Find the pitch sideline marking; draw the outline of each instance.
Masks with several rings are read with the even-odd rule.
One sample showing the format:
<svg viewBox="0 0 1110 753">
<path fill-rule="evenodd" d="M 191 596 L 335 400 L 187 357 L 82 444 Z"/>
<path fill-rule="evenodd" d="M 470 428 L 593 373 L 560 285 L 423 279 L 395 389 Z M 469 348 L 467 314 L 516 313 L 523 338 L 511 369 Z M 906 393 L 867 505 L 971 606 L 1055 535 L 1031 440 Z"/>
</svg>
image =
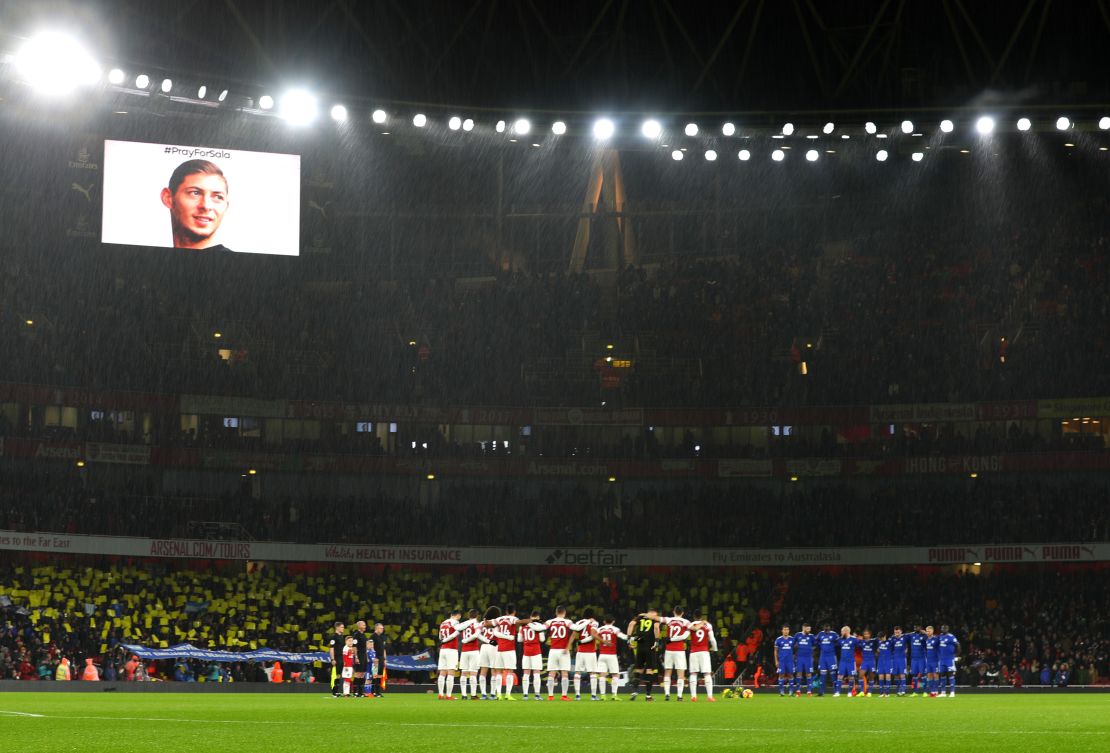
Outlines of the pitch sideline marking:
<svg viewBox="0 0 1110 753">
<path fill-rule="evenodd" d="M 0 710 L 0 715 L 5 715 L 21 717 L 43 718 L 45 715 L 26 712 Z"/>
</svg>

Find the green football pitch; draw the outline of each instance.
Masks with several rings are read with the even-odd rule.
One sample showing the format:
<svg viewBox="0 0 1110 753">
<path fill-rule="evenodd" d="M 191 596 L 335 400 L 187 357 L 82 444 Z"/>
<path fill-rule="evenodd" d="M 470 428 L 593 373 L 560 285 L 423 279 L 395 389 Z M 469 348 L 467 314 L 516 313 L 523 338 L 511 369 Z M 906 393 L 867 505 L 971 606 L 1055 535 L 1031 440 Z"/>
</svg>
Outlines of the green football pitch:
<svg viewBox="0 0 1110 753">
<path fill-rule="evenodd" d="M 0 746 L 12 752 L 198 750 L 333 753 L 340 751 L 442 751 L 452 749 L 520 748 L 534 750 L 580 746 L 609 753 L 650 751 L 666 746 L 702 751 L 820 751 L 854 749 L 965 751 L 1110 751 L 1110 695 L 962 695 L 954 699 L 904 698 L 779 698 L 773 690 L 747 700 L 718 698 L 717 703 L 644 701 L 441 702 L 428 695 L 392 694 L 383 699 L 335 699 L 325 694 L 7 693 L 0 695 Z"/>
</svg>

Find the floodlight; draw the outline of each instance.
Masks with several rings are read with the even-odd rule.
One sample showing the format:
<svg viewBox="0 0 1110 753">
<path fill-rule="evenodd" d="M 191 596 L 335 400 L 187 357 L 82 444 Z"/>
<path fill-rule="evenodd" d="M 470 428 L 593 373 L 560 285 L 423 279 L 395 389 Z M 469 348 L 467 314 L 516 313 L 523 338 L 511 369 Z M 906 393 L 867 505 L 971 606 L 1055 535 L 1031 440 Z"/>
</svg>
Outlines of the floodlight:
<svg viewBox="0 0 1110 753">
<path fill-rule="evenodd" d="M 781 133 L 785 136 L 789 136 L 793 134 L 795 129 L 793 123 L 788 122 L 783 125 Z"/>
<path fill-rule="evenodd" d="M 461 118 L 457 116 L 452 116 L 448 122 L 448 128 L 453 131 L 456 131 L 460 129 L 462 124 Z"/>
<path fill-rule="evenodd" d="M 413 117 L 412 122 L 415 127 L 422 128 L 426 126 L 427 122 L 427 118 L 425 114 L 421 113 L 418 113 Z"/>
<path fill-rule="evenodd" d="M 948 119 L 946 119 L 941 121 L 940 126 L 940 130 L 945 133 L 951 133 L 954 129 L 954 122 Z"/>
<path fill-rule="evenodd" d="M 173 84 L 171 78 L 166 78 L 161 81 L 160 90 L 165 94 L 169 94 L 172 90 Z"/>
<path fill-rule="evenodd" d="M 593 128 L 593 134 L 596 140 L 606 140 L 612 137 L 615 131 L 615 126 L 612 120 L 605 118 L 601 118 L 594 123 Z"/>
<path fill-rule="evenodd" d="M 376 109 L 372 114 L 372 121 L 377 124 L 384 124 L 387 118 L 387 114 L 382 109 Z"/>
<path fill-rule="evenodd" d="M 108 73 L 108 80 L 111 85 L 121 85 L 125 79 L 125 74 L 121 69 L 115 68 Z"/>
<path fill-rule="evenodd" d="M 503 120 L 499 120 L 496 125 L 495 130 L 499 133 L 503 133 L 506 128 L 506 122 Z"/>
<path fill-rule="evenodd" d="M 1018 130 L 1024 132 L 1030 130 L 1031 126 L 1031 122 L 1029 118 L 1021 117 L 1017 122 L 1016 126 Z"/>
<path fill-rule="evenodd" d="M 551 129 L 553 134 L 558 135 L 564 135 L 567 131 L 567 126 L 565 122 L 561 121 L 555 121 L 552 125 Z"/>
<path fill-rule="evenodd" d="M 1101 130 L 1110 130 L 1110 117 L 1104 116 L 1098 121 L 1098 125 Z"/>
<path fill-rule="evenodd" d="M 818 160 L 819 154 L 817 150 L 811 149 L 806 152 L 806 157 L 807 161 L 814 162 Z"/>
<path fill-rule="evenodd" d="M 880 150 L 875 154 L 875 159 L 880 162 L 885 162 L 888 158 L 888 152 L 885 150 Z"/>
<path fill-rule="evenodd" d="M 716 160 L 718 155 L 716 151 L 711 149 L 706 151 L 704 156 L 706 160 L 711 162 Z"/>
<path fill-rule="evenodd" d="M 513 133 L 519 135 L 527 135 L 531 129 L 531 124 L 529 120 L 525 118 L 520 118 L 513 122 Z"/>
<path fill-rule="evenodd" d="M 922 161 L 924 157 L 924 152 L 914 152 L 911 156 L 912 160 L 916 162 Z"/>
<path fill-rule="evenodd" d="M 144 74 L 139 74 L 135 80 L 135 87 L 138 89 L 144 90 L 148 88 L 150 84 L 150 79 L 148 75 Z"/>
<path fill-rule="evenodd" d="M 332 107 L 330 113 L 333 120 L 338 123 L 342 123 L 346 121 L 348 117 L 348 112 L 346 107 L 340 103 Z"/>
<path fill-rule="evenodd" d="M 873 122 L 869 121 L 865 123 L 865 129 L 866 133 L 874 135 L 877 131 L 877 125 Z"/>
<path fill-rule="evenodd" d="M 677 161 L 681 161 L 684 157 L 684 153 L 680 150 L 676 149 L 676 150 L 672 151 L 671 156 L 673 160 Z"/>
<path fill-rule="evenodd" d="M 699 130 L 697 124 L 693 123 L 689 123 L 684 127 L 684 132 L 686 136 L 693 137 L 697 135 Z"/>
<path fill-rule="evenodd" d="M 202 100 L 205 99 L 207 92 L 207 88 L 205 85 L 201 85 L 197 91 L 197 98 Z"/>
<path fill-rule="evenodd" d="M 984 135 L 988 135 L 993 132 L 995 125 L 994 119 L 988 116 L 981 116 L 976 122 L 976 129 L 979 134 Z"/>
<path fill-rule="evenodd" d="M 827 134 L 832 134 L 835 129 L 835 124 L 832 122 L 827 122 L 822 129 L 824 134 L 829 135 Z"/>
<path fill-rule="evenodd" d="M 743 149 L 738 152 L 738 158 L 742 161 L 746 161 L 750 160 L 751 154 L 749 150 Z"/>
<path fill-rule="evenodd" d="M 472 131 L 474 127 L 474 123 L 473 119 L 468 118 L 463 121 L 462 125 L 462 129 L 466 132 Z"/>
<path fill-rule="evenodd" d="M 1071 121 L 1067 117 L 1061 116 L 1056 121 L 1056 129 L 1063 131 L 1069 129 L 1071 126 Z"/>
<path fill-rule="evenodd" d="M 316 98 L 306 90 L 298 88 L 289 90 L 282 96 L 279 106 L 279 116 L 292 125 L 301 126 L 310 124 L 315 120 L 318 111 Z"/>
<path fill-rule="evenodd" d="M 736 130 L 736 128 L 734 124 L 730 122 L 725 122 L 722 127 L 722 134 L 727 137 L 733 136 Z"/>
<path fill-rule="evenodd" d="M 100 66 L 87 50 L 74 38 L 59 32 L 43 32 L 29 39 L 15 54 L 14 62 L 17 73 L 38 92 L 48 96 L 61 96 L 69 94 L 79 87 L 95 84 L 99 80 L 101 73 Z"/>
<path fill-rule="evenodd" d="M 912 121 L 908 120 L 904 120 L 901 124 L 901 129 L 904 134 L 911 134 L 914 130 L 914 125 Z"/>
<path fill-rule="evenodd" d="M 258 101 L 258 105 L 260 109 L 264 110 L 268 110 L 272 109 L 274 105 L 274 101 L 271 95 L 262 95 Z"/>
<path fill-rule="evenodd" d="M 224 102 L 228 95 L 228 89 L 223 89 L 217 98 L 219 102 Z"/>
<path fill-rule="evenodd" d="M 772 152 L 772 159 L 777 162 L 783 161 L 785 157 L 785 153 L 782 149 L 777 149 Z"/>
<path fill-rule="evenodd" d="M 656 139 L 661 135 L 662 129 L 661 124 L 656 120 L 650 119 L 642 123 L 641 132 L 644 137 L 651 139 Z"/>
</svg>

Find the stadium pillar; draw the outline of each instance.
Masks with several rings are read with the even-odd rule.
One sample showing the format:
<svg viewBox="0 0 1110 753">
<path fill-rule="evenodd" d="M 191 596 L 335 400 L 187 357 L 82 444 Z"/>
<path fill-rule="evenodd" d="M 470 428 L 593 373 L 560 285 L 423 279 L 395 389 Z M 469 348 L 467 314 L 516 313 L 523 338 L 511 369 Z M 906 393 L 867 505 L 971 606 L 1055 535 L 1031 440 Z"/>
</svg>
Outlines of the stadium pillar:
<svg viewBox="0 0 1110 753">
<path fill-rule="evenodd" d="M 603 258 L 603 268 L 617 270 L 628 264 L 635 263 L 637 258 L 631 220 L 624 214 L 625 196 L 622 170 L 619 154 L 616 150 L 607 150 L 600 153 L 591 170 L 583 204 L 579 215 L 578 226 L 571 254 L 569 267 L 572 273 L 581 273 L 585 268 L 591 240 L 591 232 L 597 219 L 596 231 L 600 236 L 600 248 Z"/>
</svg>

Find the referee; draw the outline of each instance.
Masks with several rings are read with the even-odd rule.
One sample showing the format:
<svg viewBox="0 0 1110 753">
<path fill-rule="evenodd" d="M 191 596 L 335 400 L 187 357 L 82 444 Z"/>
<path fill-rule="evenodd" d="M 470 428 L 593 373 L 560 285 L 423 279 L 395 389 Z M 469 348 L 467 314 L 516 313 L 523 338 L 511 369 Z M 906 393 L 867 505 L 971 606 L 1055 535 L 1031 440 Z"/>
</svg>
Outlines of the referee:
<svg viewBox="0 0 1110 753">
<path fill-rule="evenodd" d="M 367 650 L 366 646 L 368 638 L 366 631 L 366 621 L 358 620 L 355 625 L 355 629 L 349 635 L 355 639 L 356 656 L 353 669 L 354 697 L 364 697 L 365 679 L 367 668 Z"/>
<path fill-rule="evenodd" d="M 652 685 L 659 671 L 659 655 L 656 649 L 659 636 L 659 624 L 654 619 L 659 613 L 654 609 L 648 609 L 643 617 L 636 618 L 631 621 L 626 631 L 634 648 L 634 662 L 632 674 L 633 691 L 628 700 L 635 700 L 638 694 L 637 684 L 642 684 L 645 694 L 645 701 L 652 701 Z"/>
<path fill-rule="evenodd" d="M 377 698 L 381 698 L 381 684 L 380 677 L 385 676 L 387 652 L 387 640 L 384 634 L 384 625 L 381 623 L 375 623 L 373 634 L 370 634 L 369 639 L 375 653 L 378 670 L 378 674 L 376 677 L 372 676 L 370 694 Z"/>
<path fill-rule="evenodd" d="M 329 658 L 333 668 L 332 681 L 332 695 L 336 697 L 342 697 L 342 689 L 343 649 L 345 645 L 345 639 L 344 635 L 345 625 L 342 621 L 336 621 L 334 625 L 334 632 L 328 639 L 328 646 Z"/>
</svg>

